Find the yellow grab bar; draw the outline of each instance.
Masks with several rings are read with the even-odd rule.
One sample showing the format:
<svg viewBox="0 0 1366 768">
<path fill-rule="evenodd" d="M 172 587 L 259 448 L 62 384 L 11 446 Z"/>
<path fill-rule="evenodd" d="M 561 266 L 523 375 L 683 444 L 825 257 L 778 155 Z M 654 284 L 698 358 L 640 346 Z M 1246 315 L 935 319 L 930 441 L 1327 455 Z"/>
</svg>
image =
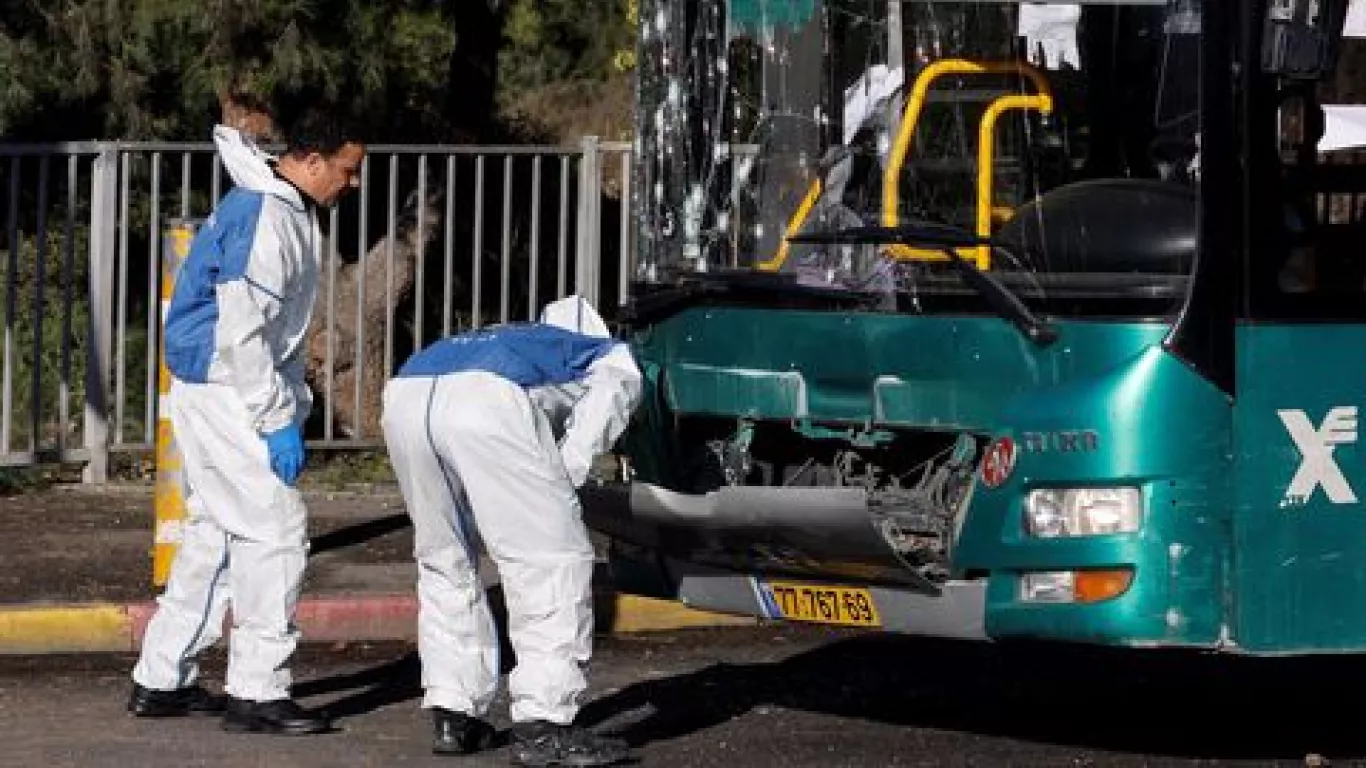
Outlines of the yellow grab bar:
<svg viewBox="0 0 1366 768">
<path fill-rule="evenodd" d="M 1009 94 L 995 99 L 984 114 L 979 129 L 979 148 L 977 226 L 979 236 L 989 236 L 991 232 L 993 144 L 991 138 L 1000 115 L 1010 109 L 1034 109 L 1046 113 L 1052 112 L 1052 99 L 1046 78 L 1039 70 L 1020 61 L 978 62 L 960 59 L 946 59 L 929 64 L 917 77 L 884 173 L 882 218 L 884 226 L 898 226 L 900 175 L 917 125 L 934 81 L 944 76 L 1016 73 L 1029 79 L 1039 93 L 1032 95 Z M 822 192 L 821 182 L 818 176 L 811 183 L 806 194 L 788 223 L 782 242 L 772 259 L 756 263 L 756 268 L 763 271 L 778 271 L 789 256 L 789 244 L 786 239 L 800 230 Z M 895 245 L 888 250 L 896 258 L 943 259 L 943 253 Z M 989 248 L 975 248 L 976 254 L 962 253 L 965 258 L 972 256 L 982 268 L 989 268 Z"/>
<path fill-rule="evenodd" d="M 1053 107 L 1051 96 L 1045 93 L 1030 95 L 1005 95 L 994 100 L 983 115 L 979 128 L 979 156 L 977 185 L 978 189 L 976 233 L 979 237 L 990 237 L 992 233 L 994 165 L 994 129 L 1000 116 L 1008 110 L 1032 109 L 1046 114 L 1051 112 Z M 987 246 L 976 246 L 976 265 L 982 270 L 990 269 L 991 248 Z"/>
<path fill-rule="evenodd" d="M 1030 95 L 1011 94 L 999 97 L 990 104 L 979 126 L 979 151 L 977 217 L 978 235 L 990 235 L 990 216 L 992 208 L 992 138 L 999 115 L 1010 109 L 1036 109 L 1045 113 L 1052 112 L 1052 97 L 1046 78 L 1038 69 L 1025 63 L 1012 61 L 978 62 L 961 59 L 946 59 L 930 63 L 916 78 L 884 173 L 882 222 L 885 227 L 896 227 L 899 223 L 900 178 L 913 137 L 933 82 L 941 77 L 961 75 L 1018 74 L 1030 80 L 1038 93 Z M 894 257 L 916 259 L 944 259 L 942 253 L 894 245 L 888 249 Z M 989 248 L 979 247 L 974 249 L 960 249 L 960 255 L 975 258 L 979 265 L 989 264 Z M 985 232 L 982 223 L 985 212 Z"/>
<path fill-rule="evenodd" d="M 786 238 L 796 234 L 804 224 L 807 217 L 819 198 L 822 191 L 822 186 L 819 176 L 812 181 L 806 194 L 788 223 L 782 242 L 773 258 L 756 264 L 756 268 L 763 271 L 776 271 L 781 268 L 788 255 L 789 244 Z"/>
</svg>

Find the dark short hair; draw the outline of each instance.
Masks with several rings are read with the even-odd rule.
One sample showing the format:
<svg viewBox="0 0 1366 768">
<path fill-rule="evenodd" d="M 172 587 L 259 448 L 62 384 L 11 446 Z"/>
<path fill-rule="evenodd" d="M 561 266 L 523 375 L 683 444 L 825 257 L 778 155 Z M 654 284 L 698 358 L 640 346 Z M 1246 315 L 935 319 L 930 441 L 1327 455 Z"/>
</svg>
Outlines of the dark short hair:
<svg viewBox="0 0 1366 768">
<path fill-rule="evenodd" d="M 284 128 L 286 141 L 286 153 L 293 155 L 306 155 L 315 152 L 325 157 L 331 157 L 341 150 L 346 144 L 363 143 L 358 131 L 352 123 L 344 118 L 315 109 L 305 111 Z"/>
</svg>

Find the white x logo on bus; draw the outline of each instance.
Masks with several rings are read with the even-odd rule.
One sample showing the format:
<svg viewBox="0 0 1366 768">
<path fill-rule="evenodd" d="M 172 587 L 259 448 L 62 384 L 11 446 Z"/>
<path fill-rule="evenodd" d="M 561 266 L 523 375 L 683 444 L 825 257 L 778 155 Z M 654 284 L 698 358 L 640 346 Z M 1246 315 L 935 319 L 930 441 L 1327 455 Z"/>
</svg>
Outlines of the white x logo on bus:
<svg viewBox="0 0 1366 768">
<path fill-rule="evenodd" d="M 1355 503 L 1357 497 L 1332 455 L 1337 445 L 1355 443 L 1358 438 L 1357 423 L 1358 409 L 1354 406 L 1333 407 L 1324 418 L 1322 424 L 1316 429 L 1303 410 L 1278 410 L 1278 415 L 1302 456 L 1302 462 L 1293 477 L 1282 502 L 1282 506 L 1299 506 L 1307 503 L 1316 488 L 1321 486 L 1330 502 L 1337 504 Z"/>
</svg>

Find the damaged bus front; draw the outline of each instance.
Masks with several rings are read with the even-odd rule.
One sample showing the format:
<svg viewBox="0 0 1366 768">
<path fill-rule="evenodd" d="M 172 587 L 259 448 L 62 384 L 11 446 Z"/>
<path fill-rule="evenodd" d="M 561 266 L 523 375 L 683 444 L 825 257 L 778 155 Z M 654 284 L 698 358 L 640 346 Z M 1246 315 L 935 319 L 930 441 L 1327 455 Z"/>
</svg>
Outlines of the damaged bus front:
<svg viewBox="0 0 1366 768">
<path fill-rule="evenodd" d="M 621 444 L 622 478 L 590 490 L 590 524 L 610 537 L 616 577 L 626 588 L 681 598 L 698 608 L 983 640 L 1026 637 L 1131 645 L 1236 645 L 1235 407 L 1236 323 L 1248 235 L 1249 125 L 1281 109 L 1251 94 L 1317 78 L 1331 55 L 1335 18 L 1289 1 L 1141 0 L 1024 3 L 1000 0 L 641 0 L 637 164 L 639 263 L 625 320 L 646 377 L 646 398 Z"/>
</svg>

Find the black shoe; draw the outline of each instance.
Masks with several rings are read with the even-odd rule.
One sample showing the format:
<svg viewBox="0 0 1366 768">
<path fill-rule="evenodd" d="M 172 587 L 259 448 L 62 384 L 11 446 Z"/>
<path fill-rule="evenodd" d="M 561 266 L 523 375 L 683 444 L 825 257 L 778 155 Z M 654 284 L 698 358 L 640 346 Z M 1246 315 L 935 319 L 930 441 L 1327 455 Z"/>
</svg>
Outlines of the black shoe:
<svg viewBox="0 0 1366 768">
<path fill-rule="evenodd" d="M 231 732 L 256 732 L 289 735 L 317 734 L 330 730 L 331 724 L 326 718 L 304 709 L 290 699 L 282 699 L 266 702 L 255 702 L 229 697 L 223 716 L 222 729 Z"/>
<path fill-rule="evenodd" d="M 435 754 L 447 755 L 458 754 L 471 754 L 488 749 L 493 745 L 496 733 L 492 725 L 478 718 L 440 708 L 433 708 L 434 738 L 432 750 Z"/>
<path fill-rule="evenodd" d="M 150 689 L 134 683 L 126 709 L 135 716 L 148 718 L 175 717 L 190 715 L 213 715 L 221 713 L 224 708 L 224 697 L 212 694 L 198 685 L 166 691 Z"/>
<path fill-rule="evenodd" d="M 576 768 L 612 765 L 626 761 L 631 755 L 625 742 L 600 736 L 578 726 L 563 726 L 541 721 L 514 724 L 512 731 L 511 761 L 514 765 L 538 767 L 549 766 L 570 766 Z"/>
</svg>

